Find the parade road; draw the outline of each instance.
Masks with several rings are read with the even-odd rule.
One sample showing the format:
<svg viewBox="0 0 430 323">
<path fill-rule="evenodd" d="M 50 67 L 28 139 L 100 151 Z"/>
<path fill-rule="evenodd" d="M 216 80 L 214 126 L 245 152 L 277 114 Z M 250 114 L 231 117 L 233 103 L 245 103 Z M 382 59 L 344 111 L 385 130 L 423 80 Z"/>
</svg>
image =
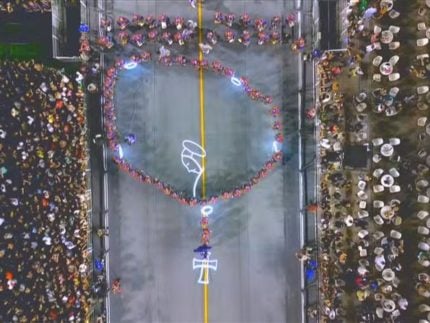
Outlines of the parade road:
<svg viewBox="0 0 430 323">
<path fill-rule="evenodd" d="M 112 163 L 108 162 L 109 256 L 110 280 L 121 278 L 122 294 L 110 296 L 110 322 L 218 322 L 227 323 L 301 322 L 300 281 L 300 267 L 294 256 L 300 245 L 297 134 L 297 55 L 292 53 L 288 45 L 260 46 L 254 43 L 247 48 L 239 44 L 228 44 L 219 42 L 205 59 L 216 60 L 236 71 L 238 76 L 247 76 L 250 85 L 273 97 L 273 105 L 281 106 L 285 137 L 282 147 L 285 157 L 276 169 L 242 197 L 216 203 L 209 218 L 211 259 L 217 260 L 217 270 L 209 269 L 209 285 L 198 284 L 200 269 L 193 270 L 194 249 L 201 244 L 200 206 L 193 207 L 182 205 L 153 186 L 140 183 Z M 203 146 L 206 151 L 204 176 L 197 186 L 198 196 L 216 194 L 243 184 L 257 172 L 273 152 L 272 117 L 262 103 L 253 101 L 228 79 L 209 71 L 200 73 L 191 67 L 165 67 L 153 61 L 119 73 L 115 88 L 115 106 L 117 127 L 121 134 L 133 134 L 137 140 L 131 145 L 123 144 L 123 154 L 134 166 L 191 194 L 195 176 L 187 171 L 181 161 L 182 141 L 191 140 Z M 113 20 L 123 15 L 131 19 L 133 14 L 179 16 L 198 22 L 201 14 L 200 27 L 223 30 L 223 26 L 213 25 L 214 12 L 235 13 L 236 19 L 245 12 L 253 18 L 260 17 L 270 21 L 271 16 L 282 15 L 283 19 L 294 10 L 294 1 L 271 0 L 263 1 L 252 0 L 216 1 L 206 0 L 200 11 L 191 7 L 186 0 L 155 1 L 116 0 L 108 7 Z M 198 58 L 198 47 L 191 45 L 172 49 L 172 53 Z M 116 54 L 106 55 L 106 66 L 111 65 Z M 148 45 L 154 56 L 161 45 Z"/>
</svg>

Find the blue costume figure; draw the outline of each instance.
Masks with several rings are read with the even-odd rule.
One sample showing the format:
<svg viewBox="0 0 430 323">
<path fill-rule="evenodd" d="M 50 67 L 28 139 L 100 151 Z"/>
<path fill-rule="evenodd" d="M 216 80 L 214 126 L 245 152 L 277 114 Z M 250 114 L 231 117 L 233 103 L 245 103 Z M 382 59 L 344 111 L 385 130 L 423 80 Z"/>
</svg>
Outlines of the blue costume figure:
<svg viewBox="0 0 430 323">
<path fill-rule="evenodd" d="M 89 31 L 89 26 L 85 24 L 80 24 L 79 31 L 82 33 L 88 33 Z"/>
<path fill-rule="evenodd" d="M 317 265 L 317 261 L 315 260 L 309 260 L 306 266 L 305 272 L 306 278 L 307 281 L 312 282 L 316 277 Z"/>
<path fill-rule="evenodd" d="M 95 266 L 96 270 L 101 272 L 102 270 L 103 272 L 104 266 L 104 261 L 103 259 L 99 260 L 101 259 L 95 259 Z"/>
<path fill-rule="evenodd" d="M 205 259 L 209 256 L 208 255 L 209 250 L 213 247 L 206 245 L 202 245 L 192 251 L 195 251 L 193 252 L 200 253 L 200 254 L 204 260 Z"/>
<path fill-rule="evenodd" d="M 136 138 L 135 134 L 131 133 L 127 135 L 124 140 L 125 140 L 126 143 L 130 145 L 134 144 L 136 142 Z"/>
</svg>

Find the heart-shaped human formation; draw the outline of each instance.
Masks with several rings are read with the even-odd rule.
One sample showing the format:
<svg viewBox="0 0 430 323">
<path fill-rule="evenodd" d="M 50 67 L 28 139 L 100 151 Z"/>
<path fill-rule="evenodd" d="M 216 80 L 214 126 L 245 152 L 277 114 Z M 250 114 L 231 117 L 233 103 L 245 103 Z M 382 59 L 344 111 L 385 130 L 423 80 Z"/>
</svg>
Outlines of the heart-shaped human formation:
<svg viewBox="0 0 430 323">
<path fill-rule="evenodd" d="M 121 59 L 116 60 L 114 65 L 107 69 L 104 85 L 104 99 L 105 97 L 104 109 L 105 125 L 109 147 L 114 153 L 113 159 L 120 169 L 126 172 L 135 179 L 143 183 L 152 184 L 165 194 L 175 199 L 182 204 L 187 205 L 194 206 L 198 204 L 202 205 L 215 203 L 220 198 L 224 200 L 239 197 L 250 190 L 256 184 L 269 173 L 282 158 L 282 153 L 279 147 L 284 140 L 281 127 L 281 109 L 277 106 L 272 106 L 272 97 L 264 95 L 261 91 L 250 86 L 248 80 L 243 77 L 236 77 L 233 69 L 224 66 L 218 61 L 209 62 L 206 60 L 188 59 L 183 56 L 169 56 L 158 62 L 166 66 L 192 66 L 197 70 L 209 70 L 213 72 L 224 76 L 230 78 L 231 82 L 242 89 L 252 100 L 259 101 L 270 107 L 268 111 L 274 119 L 272 126 L 276 133 L 273 144 L 273 153 L 270 159 L 265 162 L 263 167 L 246 183 L 227 191 L 202 199 L 189 196 L 184 191 L 178 191 L 171 185 L 162 181 L 142 170 L 134 168 L 121 154 L 120 137 L 115 121 L 114 98 L 114 91 L 115 83 L 118 77 L 119 71 L 132 68 L 138 64 L 151 62 L 151 54 L 148 52 L 142 52 L 139 56 L 133 55 L 130 61 L 126 62 Z"/>
</svg>

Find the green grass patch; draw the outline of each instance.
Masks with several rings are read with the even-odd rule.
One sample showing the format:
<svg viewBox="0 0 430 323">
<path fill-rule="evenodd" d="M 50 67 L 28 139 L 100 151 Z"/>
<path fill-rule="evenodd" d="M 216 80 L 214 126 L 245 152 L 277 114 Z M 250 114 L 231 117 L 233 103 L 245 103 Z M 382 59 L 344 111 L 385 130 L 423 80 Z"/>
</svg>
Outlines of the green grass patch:
<svg viewBox="0 0 430 323">
<path fill-rule="evenodd" d="M 0 58 L 4 58 L 21 60 L 36 59 L 40 59 L 44 56 L 44 52 L 40 44 L 32 43 L 0 43 Z"/>
</svg>

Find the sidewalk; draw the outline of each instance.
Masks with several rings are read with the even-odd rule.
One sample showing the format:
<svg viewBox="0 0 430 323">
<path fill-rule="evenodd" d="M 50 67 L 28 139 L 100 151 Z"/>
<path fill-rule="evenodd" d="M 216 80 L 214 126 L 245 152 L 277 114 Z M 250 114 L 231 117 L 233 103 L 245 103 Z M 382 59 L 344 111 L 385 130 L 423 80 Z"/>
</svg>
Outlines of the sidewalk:
<svg viewBox="0 0 430 323">
<path fill-rule="evenodd" d="M 100 236 L 96 233 L 98 229 L 108 229 L 106 222 L 105 196 L 106 196 L 104 179 L 105 175 L 104 137 L 104 130 L 102 116 L 102 103 L 101 98 L 103 67 L 101 54 L 93 52 L 91 60 L 88 64 L 91 66 L 97 62 L 100 66 L 100 72 L 96 74 L 89 73 L 86 77 L 84 83 L 85 90 L 89 84 L 93 83 L 97 85 L 98 91 L 92 94 L 86 91 L 87 118 L 88 122 L 89 133 L 88 137 L 91 155 L 91 171 L 92 193 L 93 208 L 92 209 L 92 228 L 93 262 L 101 262 L 103 269 L 97 270 L 94 265 L 93 276 L 94 320 L 103 317 L 103 322 L 109 322 L 109 314 L 106 310 L 107 305 L 106 298 L 109 294 L 108 290 L 110 286 L 109 280 L 107 275 L 108 267 L 108 257 L 109 247 L 106 243 L 108 236 Z M 81 14 L 82 22 L 88 25 L 90 29 L 90 39 L 94 41 L 94 35 L 97 35 L 99 31 L 98 21 L 99 17 L 99 11 L 93 9 L 98 7 L 97 1 L 88 1 L 82 0 L 81 7 Z M 102 135 L 100 139 L 95 140 L 96 135 Z"/>
<path fill-rule="evenodd" d="M 314 76 L 313 61 L 303 61 L 303 54 L 300 52 L 298 65 L 299 73 L 298 87 L 302 90 L 298 95 L 299 131 L 299 167 L 300 184 L 302 188 L 300 205 L 301 209 L 300 215 L 302 223 L 302 246 L 311 244 L 317 241 L 315 221 L 314 214 L 307 212 L 307 206 L 316 200 L 316 176 L 315 167 L 316 163 L 315 154 L 315 139 L 314 126 L 313 122 L 305 119 L 305 110 L 313 105 L 314 101 Z M 316 27 L 314 14 L 318 10 L 314 7 L 318 2 L 310 1 L 302 1 L 302 7 L 300 11 L 300 20 L 299 33 L 298 37 L 305 35 L 309 53 L 317 42 L 315 38 L 318 34 L 314 31 L 315 25 Z M 302 274 L 303 322 L 316 322 L 308 316 L 307 309 L 318 302 L 318 284 L 315 282 L 307 282 L 305 278 L 305 269 L 302 265 Z"/>
</svg>

